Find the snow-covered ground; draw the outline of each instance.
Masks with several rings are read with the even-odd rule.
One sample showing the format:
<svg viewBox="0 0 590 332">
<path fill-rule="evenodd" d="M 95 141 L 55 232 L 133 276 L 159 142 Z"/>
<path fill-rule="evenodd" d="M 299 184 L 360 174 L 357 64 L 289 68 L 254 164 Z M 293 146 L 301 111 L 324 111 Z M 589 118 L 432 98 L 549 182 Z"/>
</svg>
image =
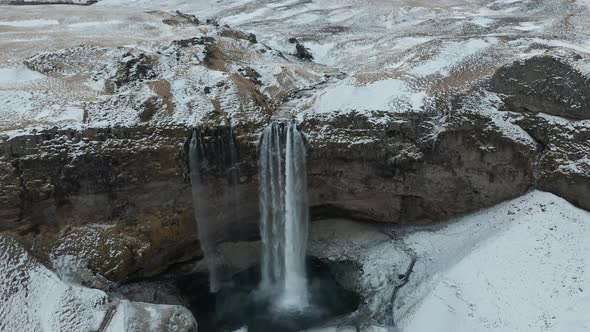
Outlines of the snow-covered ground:
<svg viewBox="0 0 590 332">
<path fill-rule="evenodd" d="M 360 262 L 362 268 L 357 272 L 361 280 L 341 279 L 348 287 L 358 285 L 373 295 L 365 305 L 376 310 L 383 310 L 390 298 L 393 290 L 392 279 L 405 272 L 412 256 L 416 258 L 407 283 L 399 289 L 393 310 L 396 331 L 414 332 L 433 331 L 481 332 L 492 331 L 552 331 L 556 332 L 587 331 L 590 327 L 590 273 L 588 269 L 590 257 L 590 212 L 579 209 L 557 196 L 545 192 L 535 191 L 524 196 L 478 212 L 454 219 L 443 225 L 417 227 L 409 230 L 334 220 L 315 223 L 311 229 L 310 252 L 330 261 Z M 178 324 L 191 327 L 193 317 L 180 307 L 151 305 L 126 301 L 113 302 L 104 292 L 67 283 L 32 258 L 12 239 L 0 235 L 0 279 L 4 285 L 0 293 L 5 301 L 0 307 L 0 331 L 95 331 L 113 306 L 108 331 L 158 330 L 158 324 Z M 391 331 L 392 326 L 367 326 L 363 331 Z M 348 331 L 346 325 L 339 328 L 324 328 L 311 331 Z M 257 250 L 250 250 L 247 257 L 256 257 Z"/>
<path fill-rule="evenodd" d="M 121 61 L 123 51 L 154 53 L 162 52 L 162 78 L 175 80 L 171 86 L 167 110 L 154 117 L 152 124 L 193 124 L 201 120 L 204 113 L 223 110 L 234 116 L 241 109 L 250 109 L 252 105 L 236 97 L 236 86 L 228 76 L 247 66 L 259 72 L 260 91 L 274 103 L 280 103 L 283 96 L 279 91 L 310 88 L 323 73 L 311 64 L 290 59 L 281 60 L 279 55 L 293 54 L 296 47 L 288 40 L 294 36 L 311 51 L 315 61 L 331 71 L 342 71 L 347 78 L 317 88 L 296 104 L 289 104 L 292 113 L 312 115 L 353 110 L 418 111 L 429 107 L 431 100 L 464 91 L 491 74 L 502 65 L 543 53 L 547 49 L 558 47 L 590 54 L 590 11 L 587 1 L 551 0 L 529 1 L 452 0 L 440 1 L 400 0 L 385 1 L 335 0 L 205 0 L 201 1 L 103 0 L 92 6 L 1 6 L 0 18 L 0 105 L 9 105 L 0 109 L 0 130 L 12 135 L 53 126 L 132 126 L 140 123 L 137 108 L 154 90 L 148 85 L 119 93 L 118 98 L 111 98 L 104 90 L 105 81 L 117 68 L 100 65 L 104 62 Z M 218 36 L 219 31 L 211 25 L 167 24 L 177 10 L 196 15 L 202 22 L 211 18 L 220 24 L 255 34 L 260 44 L 242 59 L 233 57 L 225 69 L 205 70 L 197 63 L 184 63 L 184 69 L 175 71 L 171 55 L 162 51 L 172 41 L 197 36 Z M 94 45 L 98 51 L 109 49 L 108 54 L 96 55 L 96 67 L 87 61 L 91 54 L 72 54 L 69 60 L 81 67 L 66 73 L 29 73 L 23 67 L 24 62 L 39 53 L 75 48 L 80 45 Z M 213 86 L 213 94 L 203 93 L 202 80 L 226 83 L 226 90 Z M 233 52 L 242 45 L 229 44 L 223 52 Z M 271 55 L 262 56 L 263 48 L 273 50 Z M 579 65 L 581 71 L 589 72 L 587 63 Z M 7 80 L 15 81 L 17 85 L 6 85 Z M 122 100 L 132 105 L 121 106 Z"/>
<path fill-rule="evenodd" d="M 479 331 L 590 331 L 590 228 L 590 213 L 577 208 L 560 198 L 548 193 L 537 191 L 484 211 L 463 217 L 437 231 L 417 231 L 405 237 L 404 241 L 419 257 L 410 282 L 400 293 L 400 299 L 404 304 L 399 310 L 399 328 L 407 332 L 438 331 L 474 332 Z"/>
<path fill-rule="evenodd" d="M 97 330 L 106 314 L 107 295 L 103 291 L 65 284 L 51 271 L 36 261 L 13 239 L 0 234 L 0 279 L 2 286 L 0 290 L 2 301 L 0 308 L 0 331 L 84 331 Z"/>
<path fill-rule="evenodd" d="M 111 298 L 103 291 L 82 286 L 75 283 L 66 282 L 27 253 L 15 239 L 0 233 L 0 299 L 0 331 L 13 332 L 82 332 L 99 331 L 104 332 L 187 331 L 196 326 L 194 318 L 188 309 L 178 306 L 149 304 Z"/>
<path fill-rule="evenodd" d="M 369 305 L 383 303 L 379 298 L 384 296 L 387 301 L 393 287 L 389 281 L 390 292 L 382 291 L 389 272 L 404 273 L 410 255 L 416 258 L 408 283 L 399 289 L 393 310 L 395 326 L 375 325 L 365 327 L 362 331 L 445 332 L 490 332 L 529 331 L 578 332 L 590 330 L 590 233 L 590 212 L 576 208 L 566 201 L 550 193 L 536 191 L 491 208 L 450 220 L 447 224 L 421 227 L 404 231 L 392 230 L 399 235 L 389 241 L 386 227 L 377 232 L 374 227 L 336 220 L 314 224 L 311 237 L 311 249 L 313 253 L 320 247 L 329 260 L 343 259 L 361 262 L 369 292 L 374 298 L 368 299 Z M 354 327 L 353 326 L 327 327 L 309 330 L 315 332 L 357 331 Z M 322 230 L 321 235 L 314 235 L 318 230 Z M 329 250 L 333 246 L 341 249 Z"/>
</svg>

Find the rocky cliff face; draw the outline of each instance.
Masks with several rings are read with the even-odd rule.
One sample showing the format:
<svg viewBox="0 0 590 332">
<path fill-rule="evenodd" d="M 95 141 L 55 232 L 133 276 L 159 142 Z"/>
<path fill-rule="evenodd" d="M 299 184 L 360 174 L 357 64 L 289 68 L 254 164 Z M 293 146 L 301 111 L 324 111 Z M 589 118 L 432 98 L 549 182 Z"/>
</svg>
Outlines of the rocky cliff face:
<svg viewBox="0 0 590 332">
<path fill-rule="evenodd" d="M 370 124 L 363 115 L 349 115 L 335 118 L 333 122 L 319 123 L 322 129 L 311 127 L 310 133 L 322 133 L 318 136 L 310 135 L 312 155 L 310 180 L 314 206 L 323 217 L 345 217 L 385 222 L 406 223 L 428 220 L 433 221 L 494 204 L 500 201 L 520 195 L 531 187 L 533 182 L 533 163 L 535 159 L 535 146 L 512 140 L 506 137 L 486 119 L 476 113 L 467 112 L 463 114 L 454 114 L 445 119 L 445 128 L 441 131 L 435 123 L 438 114 L 399 114 L 394 117 L 383 115 L 383 125 Z M 343 143 L 326 137 L 349 137 Z"/>
<path fill-rule="evenodd" d="M 491 79 L 491 90 L 508 96 L 507 102 L 512 110 L 536 113 L 543 113 L 576 120 L 584 120 L 590 118 L 588 99 L 590 95 L 588 74 L 583 69 L 588 66 L 588 59 L 578 53 L 561 50 L 551 50 L 541 55 L 523 60 L 517 61 L 498 70 Z"/>
<path fill-rule="evenodd" d="M 416 113 L 357 112 L 327 117 L 306 117 L 300 124 L 309 141 L 309 182 L 313 218 L 344 217 L 363 220 L 400 223 L 442 219 L 492 205 L 520 195 L 535 187 L 556 193 L 583 207 L 587 207 L 586 196 L 588 174 L 583 165 L 588 147 L 587 131 L 584 123 L 573 123 L 532 113 L 511 112 L 511 104 L 494 99 L 489 93 L 474 92 L 458 99 L 454 110 L 448 113 L 438 110 Z M 154 275 L 171 263 L 198 257 L 199 253 L 192 207 L 185 146 L 192 129 L 188 126 L 159 128 L 143 127 L 102 130 L 47 130 L 34 135 L 21 136 L 4 142 L 3 215 L 2 229 L 16 231 L 40 258 L 60 249 L 73 254 L 88 256 L 91 268 L 112 280 Z M 257 234 L 257 162 L 255 133 L 261 131 L 265 122 L 254 125 L 234 127 L 240 153 L 240 196 L 238 220 L 219 220 L 227 226 L 219 240 L 252 238 Z M 523 132 L 510 136 L 493 119 L 473 108 L 493 106 L 505 112 Z M 78 232 L 91 234 L 98 240 L 95 250 L 68 248 L 68 238 L 74 238 Z M 213 146 L 217 135 L 228 135 L 227 131 L 215 134 L 222 126 L 202 127 L 210 132 L 206 141 Z M 120 252 L 113 260 L 119 262 L 117 266 L 104 257 L 106 248 Z M 212 195 L 209 205 L 221 205 L 220 196 Z M 130 235 L 116 240 L 117 244 L 108 242 L 119 232 Z M 222 178 L 218 185 L 229 186 Z"/>
</svg>

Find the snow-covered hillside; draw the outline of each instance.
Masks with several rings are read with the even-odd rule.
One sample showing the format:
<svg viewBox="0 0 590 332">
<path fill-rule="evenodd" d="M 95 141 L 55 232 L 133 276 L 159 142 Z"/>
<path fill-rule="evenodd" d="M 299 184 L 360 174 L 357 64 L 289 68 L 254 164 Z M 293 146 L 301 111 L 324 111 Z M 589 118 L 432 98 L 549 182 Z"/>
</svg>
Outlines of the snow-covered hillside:
<svg viewBox="0 0 590 332">
<path fill-rule="evenodd" d="M 400 309 L 400 328 L 407 332 L 436 331 L 474 332 L 479 331 L 588 331 L 590 327 L 590 269 L 590 213 L 574 207 L 559 197 L 543 192 L 533 192 L 522 197 L 487 210 L 458 219 L 442 229 L 434 231 L 420 231 L 405 237 L 404 241 L 419 257 L 414 270 L 415 277 L 399 295 L 404 305 Z"/>
<path fill-rule="evenodd" d="M 136 332 L 145 331 L 184 331 L 196 326 L 193 316 L 188 310 L 182 307 L 132 302 L 109 297 L 104 291 L 84 287 L 78 284 L 63 281 L 55 273 L 44 266 L 23 249 L 19 243 L 9 236 L 0 233 L 0 293 L 2 300 L 0 304 L 0 331 L 28 332 L 89 331 L 112 332 L 132 331 Z"/>
<path fill-rule="evenodd" d="M 361 292 L 372 295 L 366 305 L 378 310 L 393 310 L 384 314 L 394 316 L 395 326 L 383 324 L 366 326 L 361 330 L 366 332 L 389 331 L 418 332 L 471 332 L 512 331 L 581 332 L 590 330 L 590 297 L 588 293 L 590 286 L 590 242 L 590 213 L 575 207 L 557 196 L 542 191 L 534 191 L 526 195 L 491 208 L 450 220 L 444 225 L 422 226 L 404 231 L 356 224 L 348 221 L 321 221 L 312 227 L 311 252 L 322 252 L 329 261 L 355 261 L 362 266 Z M 356 331 L 355 327 L 345 325 L 338 327 L 327 327 L 310 330 L 316 332 Z M 383 305 L 392 297 L 393 282 L 399 284 L 393 309 Z M 406 268 L 409 272 L 407 284 L 399 283 L 397 273 L 404 277 Z M 388 233 L 395 234 L 392 238 L 386 237 Z M 411 265 L 410 256 L 416 261 Z"/>
<path fill-rule="evenodd" d="M 455 0 L 439 1 L 306 1 L 300 0 L 264 1 L 227 0 L 221 1 L 202 1 L 104 0 L 91 7 L 52 6 L 39 11 L 36 7 L 4 7 L 0 14 L 0 48 L 4 50 L 0 56 L 0 102 L 10 106 L 0 110 L 0 131 L 11 131 L 25 128 L 38 129 L 54 125 L 81 125 L 85 122 L 93 122 L 93 112 L 101 119 L 89 126 L 132 125 L 141 122 L 136 109 L 151 92 L 147 88 L 133 91 L 139 100 L 130 101 L 124 96 L 118 96 L 117 100 L 129 104 L 123 112 L 103 112 L 116 101 L 105 102 L 104 84 L 115 69 L 112 65 L 125 51 L 162 52 L 172 40 L 197 36 L 219 36 L 219 30 L 208 24 L 197 27 L 172 17 L 176 9 L 195 16 L 202 22 L 213 22 L 256 34 L 261 45 L 241 59 L 233 59 L 234 65 L 219 72 L 198 72 L 174 71 L 162 64 L 162 77 L 176 78 L 176 83 L 170 87 L 170 102 L 177 106 L 172 114 L 157 116 L 153 121 L 169 124 L 199 121 L 201 117 L 193 112 L 195 108 L 212 111 L 219 107 L 229 110 L 239 102 L 248 109 L 248 103 L 231 99 L 237 90 L 230 78 L 226 92 L 214 88 L 210 95 L 187 88 L 199 83 L 189 81 L 197 76 L 209 75 L 213 81 L 228 81 L 229 75 L 238 73 L 238 66 L 254 69 L 263 85 L 262 91 L 274 102 L 281 102 L 272 91 L 285 88 L 284 75 L 296 76 L 307 70 L 306 77 L 294 77 L 294 90 L 308 88 L 318 81 L 310 76 L 323 73 L 319 68 L 305 68 L 273 56 L 251 56 L 267 47 L 277 54 L 294 54 L 293 37 L 309 49 L 316 63 L 327 66 L 326 71 L 343 71 L 348 78 L 318 88 L 292 107 L 291 113 L 325 114 L 350 110 L 418 110 L 431 108 L 434 98 L 446 98 L 470 88 L 505 64 L 537 55 L 556 47 L 590 53 L 590 23 L 587 2 L 562 0 L 470 1 Z M 53 52 L 91 43 L 101 48 L 67 54 L 72 65 L 66 73 L 32 73 L 22 63 L 40 52 Z M 98 62 L 90 68 L 84 60 L 93 57 Z M 588 76 L 590 66 L 582 64 L 578 68 Z M 123 46 L 124 51 L 106 50 Z M 5 82 L 9 77 L 13 83 L 9 88 Z M 227 48 L 245 47 L 234 43 Z M 281 67 L 290 66 L 290 70 L 282 71 Z M 93 105 L 100 104 L 100 112 Z"/>
</svg>

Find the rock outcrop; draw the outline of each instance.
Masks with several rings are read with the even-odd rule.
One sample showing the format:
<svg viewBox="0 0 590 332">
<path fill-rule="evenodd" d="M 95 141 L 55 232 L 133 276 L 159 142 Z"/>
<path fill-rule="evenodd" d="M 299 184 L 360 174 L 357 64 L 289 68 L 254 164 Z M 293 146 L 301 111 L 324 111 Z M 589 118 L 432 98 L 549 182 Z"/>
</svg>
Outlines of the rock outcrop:
<svg viewBox="0 0 590 332">
<path fill-rule="evenodd" d="M 590 210 L 590 160 L 588 156 L 590 152 L 590 89 L 590 58 L 579 51 L 551 50 L 527 60 L 513 63 L 499 70 L 491 80 L 491 89 L 503 92 L 502 98 L 504 103 L 501 107 L 514 124 L 527 132 L 538 144 L 539 150 L 538 159 L 535 165 L 535 184 L 536 188 L 550 192 L 565 198 L 577 206 Z"/>
<path fill-rule="evenodd" d="M 575 120 L 590 119 L 590 60 L 577 52 L 560 50 L 552 50 L 540 55 L 517 61 L 498 70 L 491 79 L 491 91 L 506 95 L 506 99 L 512 110 L 519 111 L 550 114 Z"/>
<path fill-rule="evenodd" d="M 589 193 L 590 183 L 590 127 L 590 121 L 570 121 L 556 117 L 544 115 L 525 114 L 515 122 L 537 140 L 542 148 L 540 152 L 536 166 L 536 187 L 541 190 L 548 191 L 566 199 L 577 206 L 590 211 L 590 197 Z"/>
<path fill-rule="evenodd" d="M 35 331 L 39 330 L 60 331 L 173 331 L 197 332 L 197 324 L 192 314 L 185 307 L 168 305 L 155 305 L 112 298 L 101 290 L 88 288 L 75 284 L 73 279 L 66 283 L 25 251 L 14 238 L 0 233 L 0 280 L 4 284 L 0 293 L 4 301 L 0 308 L 0 329 L 4 331 Z"/>
<path fill-rule="evenodd" d="M 325 122 L 316 119 L 303 122 L 302 126 L 309 132 L 311 151 L 309 176 L 312 207 L 319 217 L 344 217 L 385 222 L 408 223 L 423 220 L 438 220 L 494 204 L 521 195 L 533 186 L 533 166 L 536 156 L 536 146 L 509 139 L 488 119 L 476 113 L 457 112 L 448 116 L 443 124 L 436 124 L 437 115 L 431 114 L 397 114 L 393 116 L 382 114 L 378 125 L 371 123 L 366 115 L 360 114 L 337 116 Z"/>
</svg>

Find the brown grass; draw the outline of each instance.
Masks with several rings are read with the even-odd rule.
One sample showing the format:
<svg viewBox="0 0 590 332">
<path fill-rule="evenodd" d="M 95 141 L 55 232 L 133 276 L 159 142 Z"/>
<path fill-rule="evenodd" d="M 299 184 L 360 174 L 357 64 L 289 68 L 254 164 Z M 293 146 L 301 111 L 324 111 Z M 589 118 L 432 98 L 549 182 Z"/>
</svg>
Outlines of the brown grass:
<svg viewBox="0 0 590 332">
<path fill-rule="evenodd" d="M 155 94 L 163 100 L 166 106 L 167 113 L 171 114 L 174 112 L 175 106 L 173 102 L 173 95 L 172 95 L 170 82 L 166 80 L 161 80 L 157 81 L 152 81 L 147 85 L 153 90 Z"/>
</svg>

